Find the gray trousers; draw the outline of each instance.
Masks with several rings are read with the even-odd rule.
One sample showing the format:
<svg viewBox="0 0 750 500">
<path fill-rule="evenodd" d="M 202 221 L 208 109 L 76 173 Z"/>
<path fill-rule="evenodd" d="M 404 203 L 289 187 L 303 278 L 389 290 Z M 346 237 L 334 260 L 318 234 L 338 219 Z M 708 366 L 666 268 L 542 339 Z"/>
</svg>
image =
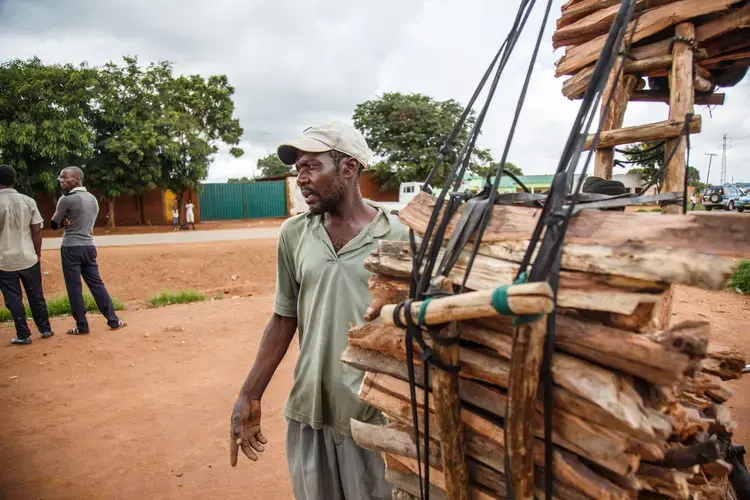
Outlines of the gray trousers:
<svg viewBox="0 0 750 500">
<path fill-rule="evenodd" d="M 287 419 L 286 456 L 294 494 L 296 500 L 363 500 L 390 499 L 392 487 L 385 481 L 385 465 L 379 453 L 361 448 L 351 438 L 340 433 L 328 425 L 318 431 L 305 424 Z"/>
</svg>

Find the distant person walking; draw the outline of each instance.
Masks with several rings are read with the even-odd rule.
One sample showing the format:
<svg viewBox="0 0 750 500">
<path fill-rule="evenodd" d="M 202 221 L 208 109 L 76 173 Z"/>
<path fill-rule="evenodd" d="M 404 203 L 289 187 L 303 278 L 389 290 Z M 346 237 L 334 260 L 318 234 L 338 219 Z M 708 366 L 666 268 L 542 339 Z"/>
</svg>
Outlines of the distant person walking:
<svg viewBox="0 0 750 500">
<path fill-rule="evenodd" d="M 185 207 L 186 219 L 186 224 L 191 225 L 193 230 L 195 230 L 195 222 L 194 209 L 194 205 L 191 198 L 189 198 L 187 203 Z"/>
<path fill-rule="evenodd" d="M 174 232 L 179 230 L 179 212 L 177 208 L 176 208 L 172 210 L 173 224 L 173 228 Z"/>
<path fill-rule="evenodd" d="M 77 326 L 66 333 L 74 335 L 84 335 L 90 333 L 86 317 L 86 311 L 82 291 L 81 276 L 86 283 L 94 298 L 99 310 L 106 318 L 108 326 L 114 330 L 122 328 L 127 325 L 116 316 L 112 301 L 99 274 L 96 249 L 93 237 L 93 227 L 99 211 L 97 199 L 83 187 L 83 172 L 78 167 L 69 167 L 61 171 L 59 179 L 61 187 L 66 194 L 58 202 L 56 211 L 52 218 L 51 225 L 52 229 L 65 228 L 61 251 L 63 274 L 73 316 Z"/>
<path fill-rule="evenodd" d="M 13 316 L 17 336 L 10 342 L 14 344 L 30 344 L 32 341 L 24 307 L 21 284 L 26 292 L 33 318 L 42 338 L 48 338 L 54 335 L 50 326 L 47 307 L 43 294 L 42 279 L 40 264 L 41 260 L 42 236 L 41 230 L 43 221 L 35 201 L 12 188 L 16 179 L 16 171 L 8 165 L 0 165 L 0 288 L 7 308 Z"/>
<path fill-rule="evenodd" d="M 696 202 L 696 197 L 694 193 L 692 194 L 691 195 L 690 201 L 691 203 L 691 210 L 695 210 Z"/>
</svg>

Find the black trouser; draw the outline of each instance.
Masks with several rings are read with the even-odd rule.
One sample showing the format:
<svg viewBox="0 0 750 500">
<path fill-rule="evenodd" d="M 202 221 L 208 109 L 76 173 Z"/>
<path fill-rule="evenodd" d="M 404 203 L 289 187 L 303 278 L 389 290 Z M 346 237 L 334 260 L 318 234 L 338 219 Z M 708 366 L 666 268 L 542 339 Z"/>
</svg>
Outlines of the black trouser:
<svg viewBox="0 0 750 500">
<path fill-rule="evenodd" d="M 11 313 L 14 319 L 17 337 L 21 339 L 30 337 L 31 333 L 27 322 L 21 287 L 22 284 L 27 296 L 34 321 L 40 332 L 45 333 L 51 331 L 46 303 L 43 295 L 42 278 L 39 262 L 32 267 L 18 271 L 0 271 L 0 287 L 6 306 Z"/>
<path fill-rule="evenodd" d="M 86 311 L 82 291 L 81 276 L 86 283 L 94 298 L 99 310 L 105 317 L 109 326 L 114 327 L 118 326 L 120 320 L 115 313 L 111 299 L 100 276 L 96 259 L 97 251 L 95 246 L 62 246 L 61 251 L 63 273 L 72 313 L 79 331 L 87 333 L 89 329 L 86 317 Z"/>
</svg>

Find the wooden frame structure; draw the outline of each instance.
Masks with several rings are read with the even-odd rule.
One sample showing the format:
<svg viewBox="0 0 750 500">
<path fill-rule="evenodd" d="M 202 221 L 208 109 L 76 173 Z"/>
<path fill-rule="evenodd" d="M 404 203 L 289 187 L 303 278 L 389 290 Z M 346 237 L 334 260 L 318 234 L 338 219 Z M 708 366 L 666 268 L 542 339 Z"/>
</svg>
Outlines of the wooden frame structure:
<svg viewBox="0 0 750 500">
<path fill-rule="evenodd" d="M 637 142 L 665 140 L 667 155 L 676 147 L 676 152 L 666 169 L 662 190 L 666 192 L 683 192 L 686 171 L 686 138 L 678 138 L 687 116 L 694 113 L 694 105 L 720 105 L 725 103 L 725 95 L 714 91 L 719 87 L 732 86 L 742 79 L 750 63 L 750 3 L 745 0 L 638 0 L 639 19 L 632 21 L 627 39 L 632 35 L 634 46 L 615 65 L 606 87 L 602 101 L 603 135 L 597 150 L 594 175 L 609 180 L 612 176 L 615 146 Z M 620 0 L 569 0 L 563 7 L 553 38 L 554 48 L 565 47 L 565 54 L 557 63 L 557 76 L 571 75 L 563 84 L 563 94 L 570 99 L 581 98 L 586 89 L 598 54 L 603 46 L 607 31 L 619 8 Z M 629 101 L 642 102 L 663 102 L 669 105 L 668 120 L 635 127 L 621 128 Z M 695 115 L 689 133 L 698 133 L 701 129 L 700 116 Z M 680 206 L 666 205 L 662 213 L 679 213 Z M 613 87 L 614 92 L 609 111 L 605 117 L 605 106 Z M 651 88 L 647 89 L 647 78 Z"/>
</svg>

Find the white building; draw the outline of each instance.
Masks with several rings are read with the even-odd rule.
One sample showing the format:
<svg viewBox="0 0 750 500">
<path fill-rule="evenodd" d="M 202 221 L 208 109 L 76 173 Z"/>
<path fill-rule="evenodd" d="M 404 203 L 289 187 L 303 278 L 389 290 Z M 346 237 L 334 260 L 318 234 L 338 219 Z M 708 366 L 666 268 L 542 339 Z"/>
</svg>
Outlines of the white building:
<svg viewBox="0 0 750 500">
<path fill-rule="evenodd" d="M 656 186 L 651 187 L 645 194 L 642 189 L 648 184 L 640 176 L 633 174 L 616 174 L 618 175 L 613 175 L 612 180 L 622 182 L 628 193 L 648 195 L 658 195 Z"/>
</svg>

